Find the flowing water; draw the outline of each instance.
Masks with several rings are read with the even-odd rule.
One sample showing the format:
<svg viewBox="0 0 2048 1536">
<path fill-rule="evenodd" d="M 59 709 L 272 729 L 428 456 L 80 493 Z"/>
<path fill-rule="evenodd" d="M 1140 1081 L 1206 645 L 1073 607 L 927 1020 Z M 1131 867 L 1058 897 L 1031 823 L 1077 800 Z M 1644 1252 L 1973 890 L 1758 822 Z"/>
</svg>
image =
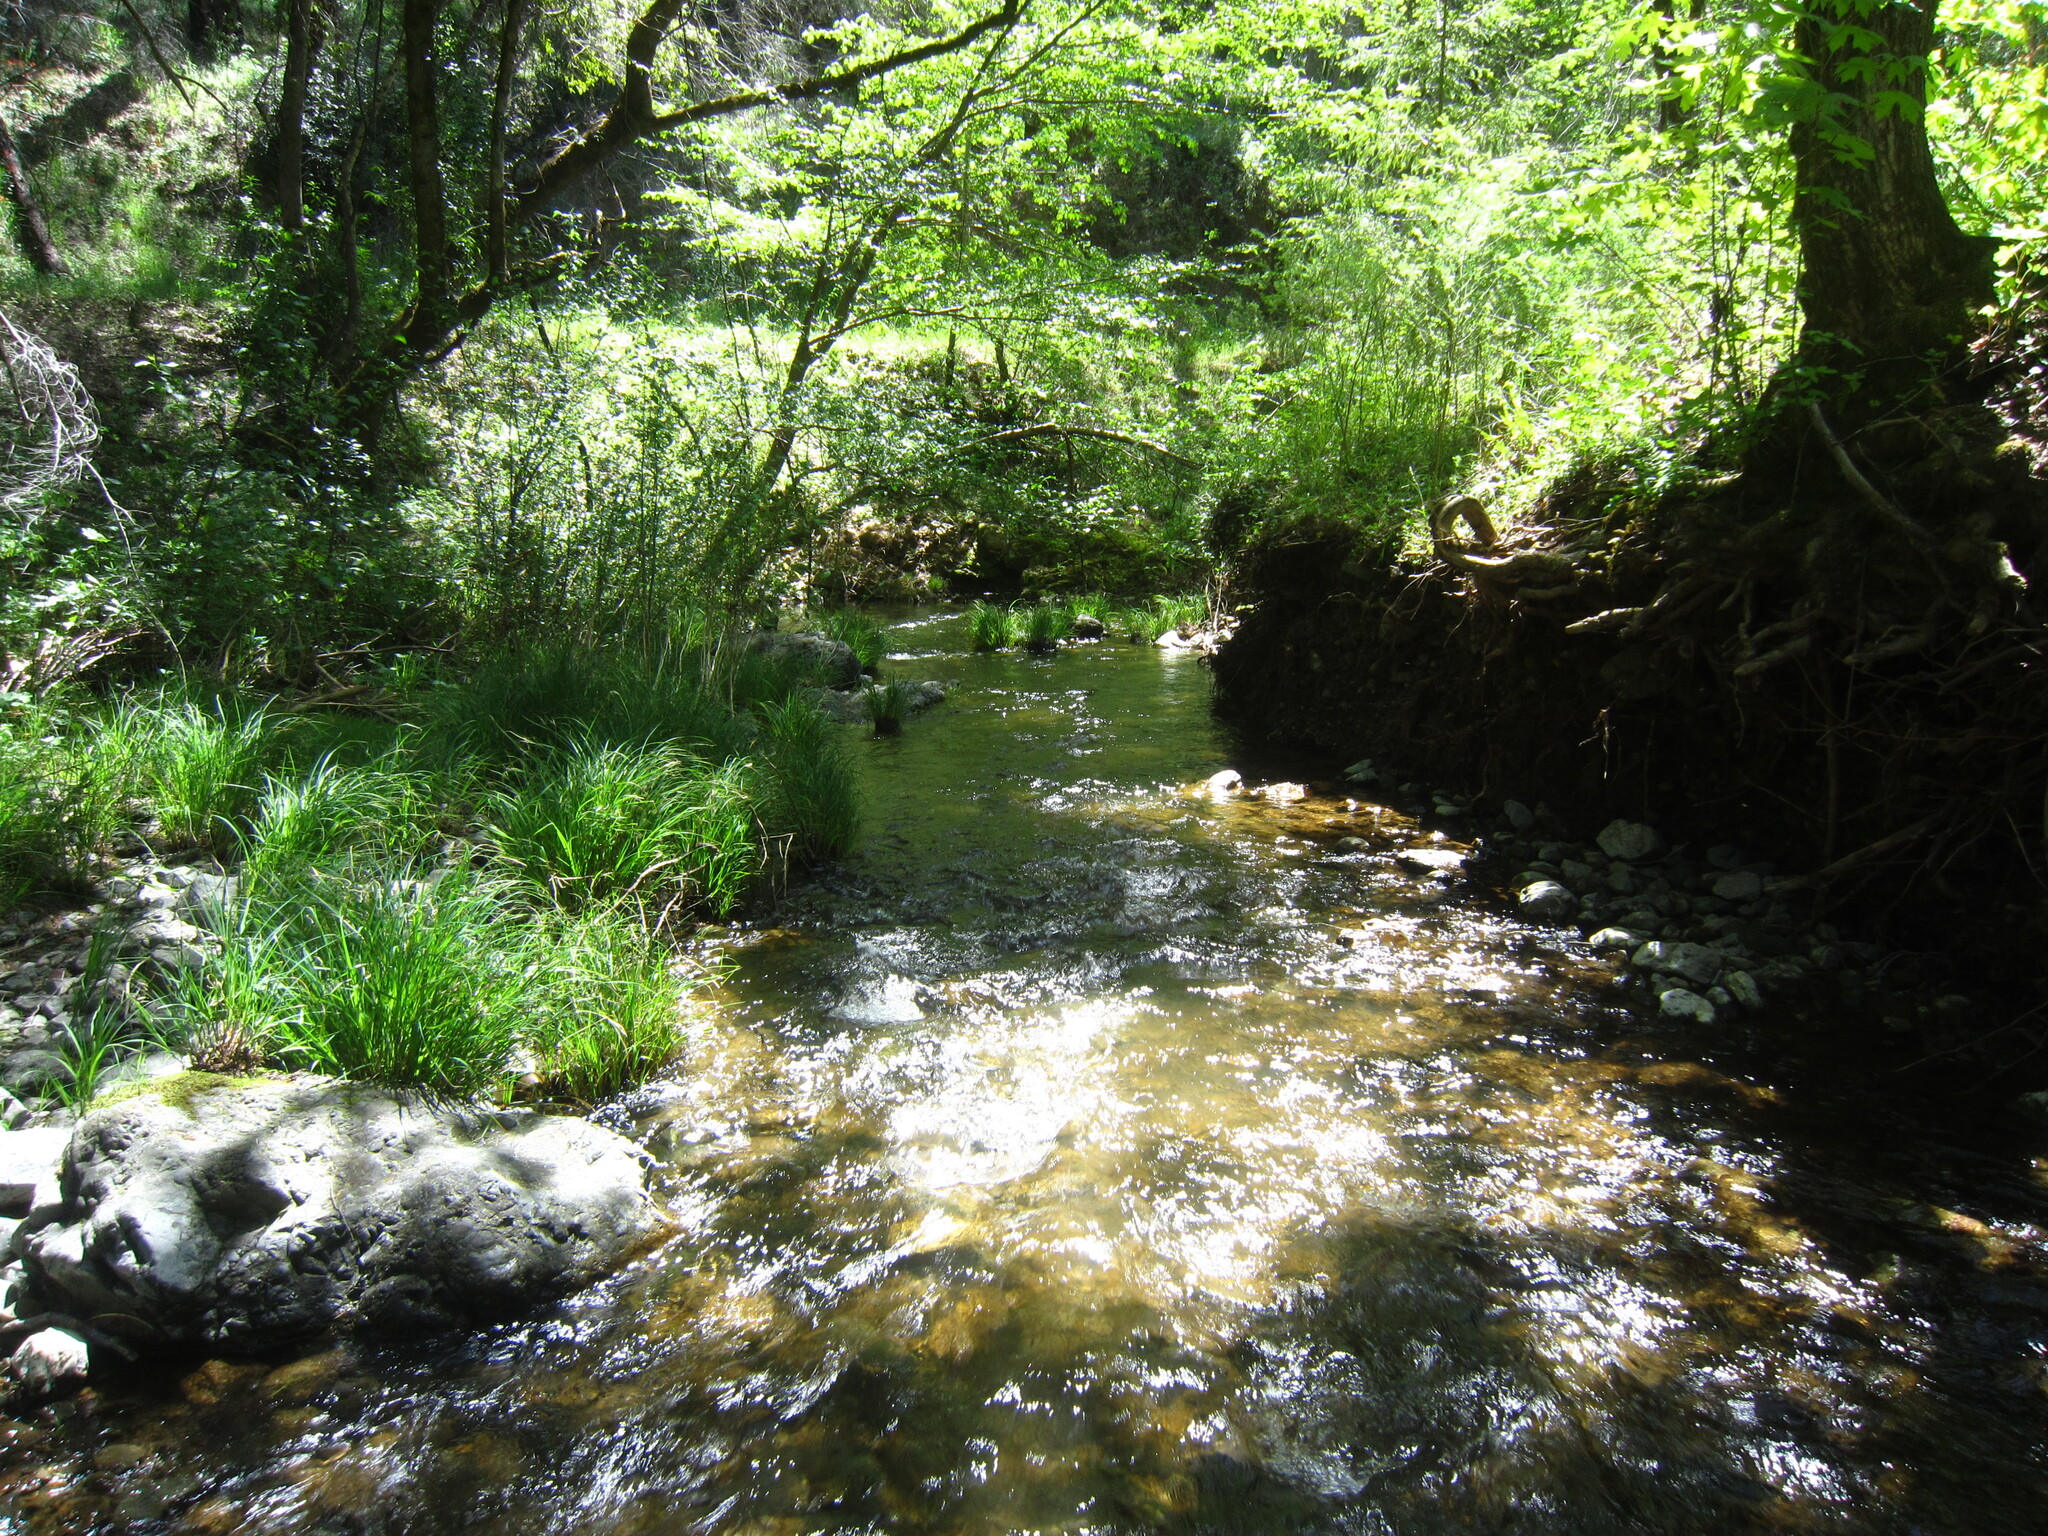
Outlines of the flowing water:
<svg viewBox="0 0 2048 1536">
<path fill-rule="evenodd" d="M 953 699 L 895 740 L 860 744 L 871 815 L 862 849 L 733 938 L 733 969 L 680 1074 L 615 1114 L 653 1153 L 682 1237 L 613 1283 L 538 1320 L 431 1346 L 333 1348 L 284 1365 L 211 1361 L 178 1380 L 104 1388 L 6 1434 L 0 1529 L 442 1533 L 1185 1532 L 2037 1532 L 2048 1528 L 2048 1174 L 2029 1148 L 1936 1135 L 1889 1107 L 1770 1083 L 1632 1019 L 1572 935 L 1530 927 L 1395 861 L 1399 849 L 1444 844 L 1394 813 L 1308 790 L 1220 798 L 1193 787 L 1230 760 L 1271 782 L 1291 766 L 1230 757 L 1197 659 L 1106 645 L 1044 658 L 966 655 L 958 619 L 923 614 L 894 625 L 895 672 L 947 682 Z"/>
</svg>

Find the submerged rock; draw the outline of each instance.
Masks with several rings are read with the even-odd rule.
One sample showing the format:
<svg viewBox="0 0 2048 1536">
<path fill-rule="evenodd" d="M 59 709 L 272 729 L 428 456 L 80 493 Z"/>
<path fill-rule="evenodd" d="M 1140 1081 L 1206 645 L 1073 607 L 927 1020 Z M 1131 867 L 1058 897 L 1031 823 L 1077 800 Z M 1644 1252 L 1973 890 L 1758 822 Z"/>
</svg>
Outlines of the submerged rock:
<svg viewBox="0 0 2048 1536">
<path fill-rule="evenodd" d="M 60 1206 L 33 1213 L 19 1240 L 34 1291 L 55 1310 L 97 1319 L 119 1318 L 126 1336 L 257 1350 L 329 1329 L 412 1331 L 504 1315 L 581 1289 L 656 1243 L 671 1227 L 644 1191 L 640 1155 L 626 1139 L 580 1119 L 422 1103 L 385 1090 L 306 1077 L 247 1082 L 189 1077 L 88 1114 L 77 1126 L 65 1155 Z"/>
</svg>

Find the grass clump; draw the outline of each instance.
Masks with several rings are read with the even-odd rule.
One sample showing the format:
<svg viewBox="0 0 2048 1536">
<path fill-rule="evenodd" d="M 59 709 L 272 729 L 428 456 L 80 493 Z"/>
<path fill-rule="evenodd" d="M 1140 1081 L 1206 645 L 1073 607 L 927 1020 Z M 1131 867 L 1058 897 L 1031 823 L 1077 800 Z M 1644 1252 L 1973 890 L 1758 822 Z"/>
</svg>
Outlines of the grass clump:
<svg viewBox="0 0 2048 1536">
<path fill-rule="evenodd" d="M 977 601 L 968 608 L 966 616 L 973 648 L 981 653 L 1000 650 L 1016 642 L 1021 636 L 1019 617 L 1015 610 L 1003 605 Z"/>
<path fill-rule="evenodd" d="M 712 767 L 672 746 L 614 746 L 587 739 L 537 761 L 509 788 L 492 793 L 485 813 L 488 830 L 507 869 L 569 910 L 626 899 L 657 908 L 663 917 L 683 908 L 701 908 L 723 917 L 738 903 L 759 863 L 751 801 L 752 762 L 742 758 Z"/>
<path fill-rule="evenodd" d="M 1053 602 L 1041 602 L 1026 610 L 1022 617 L 1020 638 L 1026 649 L 1037 654 L 1048 654 L 1055 650 L 1060 642 L 1072 635 L 1072 616 L 1064 605 Z"/>
<path fill-rule="evenodd" d="M 859 827 L 859 795 L 853 767 L 843 739 L 826 716 L 808 700 L 798 696 L 760 711 L 759 817 L 767 838 L 778 844 L 785 862 L 827 858 L 847 851 L 853 844 Z"/>
<path fill-rule="evenodd" d="M 236 718 L 220 700 L 208 708 L 190 700 L 163 704 L 122 706 L 103 730 L 106 737 L 128 737 L 139 744 L 144 791 L 155 805 L 163 836 L 177 846 L 227 846 L 259 796 L 263 763 L 276 747 L 276 721 L 261 705 Z"/>
<path fill-rule="evenodd" d="M 551 960 L 540 985 L 550 1005 L 526 1042 L 543 1094 L 592 1104 L 646 1079 L 673 1059 L 684 1045 L 683 982 L 674 972 L 672 959 L 643 928 L 609 912 L 596 912 L 547 931 Z"/>
<path fill-rule="evenodd" d="M 871 675 L 877 673 L 886 649 L 881 629 L 865 616 L 850 610 L 827 610 L 806 616 L 804 627 L 846 644 L 852 652 L 862 671 Z"/>
</svg>

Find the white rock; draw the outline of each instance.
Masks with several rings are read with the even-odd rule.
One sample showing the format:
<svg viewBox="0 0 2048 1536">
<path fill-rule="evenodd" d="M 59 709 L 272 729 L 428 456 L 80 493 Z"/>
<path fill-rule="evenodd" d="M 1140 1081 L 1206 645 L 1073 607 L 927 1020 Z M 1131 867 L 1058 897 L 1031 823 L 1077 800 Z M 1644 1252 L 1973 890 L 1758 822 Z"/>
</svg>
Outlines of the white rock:
<svg viewBox="0 0 2048 1536">
<path fill-rule="evenodd" d="M 1598 952 L 1619 949 L 1632 951 L 1641 946 L 1644 941 L 1641 935 L 1619 927 L 1606 927 L 1592 934 L 1588 940 L 1589 945 Z"/>
<path fill-rule="evenodd" d="M 582 1288 L 660 1239 L 671 1227 L 642 1188 L 641 1158 L 631 1143 L 582 1119 L 432 1105 L 379 1089 L 303 1077 L 203 1089 L 170 1102 L 150 1092 L 90 1113 L 78 1123 L 67 1154 L 66 1198 L 59 1210 L 32 1217 L 20 1244 L 36 1290 L 75 1315 L 124 1314 L 151 1326 L 167 1343 L 257 1349 L 336 1327 L 375 1332 L 437 1326 L 514 1311 Z"/>
<path fill-rule="evenodd" d="M 1211 794 L 1223 794 L 1242 788 L 1242 776 L 1238 770 L 1226 768 L 1217 772 L 1204 781 L 1204 786 Z"/>
<path fill-rule="evenodd" d="M 1660 1012 L 1664 1017 L 1681 1018 L 1701 1023 L 1713 1023 L 1716 1016 L 1714 1005 L 1705 997 L 1684 988 L 1674 987 L 1664 992 L 1660 998 Z"/>
<path fill-rule="evenodd" d="M 1566 887 L 1552 880 L 1539 880 L 1523 888 L 1518 894 L 1517 905 L 1522 915 L 1539 920 L 1553 921 L 1575 916 L 1579 910 L 1579 899 Z"/>
<path fill-rule="evenodd" d="M 29 1210 L 38 1188 L 53 1181 L 70 1138 L 69 1126 L 46 1126 L 0 1131 L 0 1212 L 23 1213 Z"/>
<path fill-rule="evenodd" d="M 63 1328 L 47 1328 L 28 1336 L 0 1367 L 13 1399 L 31 1401 L 53 1396 L 83 1383 L 89 1371 L 90 1357 L 86 1340 Z"/>
<path fill-rule="evenodd" d="M 1761 876 L 1751 871 L 1738 871 L 1721 875 L 1713 882 L 1712 889 L 1714 896 L 1727 900 L 1739 902 L 1753 900 L 1761 896 L 1763 891 L 1763 881 Z"/>
<path fill-rule="evenodd" d="M 1345 852 L 1358 852 L 1368 850 L 1371 845 L 1367 839 L 1356 836 L 1346 836 L 1338 840 L 1335 846 L 1338 851 Z"/>
</svg>

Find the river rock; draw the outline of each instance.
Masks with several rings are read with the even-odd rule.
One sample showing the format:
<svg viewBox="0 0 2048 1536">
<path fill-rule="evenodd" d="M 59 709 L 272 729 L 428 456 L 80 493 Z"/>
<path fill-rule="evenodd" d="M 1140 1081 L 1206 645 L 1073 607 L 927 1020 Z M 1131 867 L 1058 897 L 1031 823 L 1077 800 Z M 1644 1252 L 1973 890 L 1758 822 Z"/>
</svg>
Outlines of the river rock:
<svg viewBox="0 0 2048 1536">
<path fill-rule="evenodd" d="M 1466 855 L 1455 850 L 1444 849 L 1417 848 L 1404 850 L 1395 856 L 1396 866 L 1410 874 L 1426 876 L 1451 876 L 1462 872 L 1466 863 Z"/>
<path fill-rule="evenodd" d="M 1604 927 L 1590 936 L 1587 942 L 1595 951 L 1627 950 L 1632 952 L 1645 942 L 1642 935 L 1620 927 Z"/>
<path fill-rule="evenodd" d="M 1697 943 L 1653 941 L 1642 945 L 1631 957 L 1631 964 L 1640 969 L 1661 975 L 1672 975 L 1703 986 L 1712 984 L 1720 977 L 1726 958 L 1722 952 Z"/>
<path fill-rule="evenodd" d="M 1636 862 L 1653 857 L 1662 848 L 1662 839 L 1655 829 L 1644 824 L 1615 819 L 1596 835 L 1596 841 L 1601 850 L 1611 858 Z"/>
<path fill-rule="evenodd" d="M 1099 617 L 1083 613 L 1074 615 L 1072 623 L 1072 634 L 1078 640 L 1100 640 L 1106 631 L 1104 623 Z"/>
<path fill-rule="evenodd" d="M 1240 789 L 1243 783 L 1242 775 L 1237 769 L 1225 768 L 1217 772 L 1204 781 L 1204 786 L 1211 794 L 1226 794 Z"/>
<path fill-rule="evenodd" d="M 1515 800 L 1506 800 L 1502 806 L 1502 812 L 1511 827 L 1518 833 L 1526 833 L 1534 827 L 1536 819 L 1534 812 L 1523 803 Z"/>
<path fill-rule="evenodd" d="M 39 1187 L 53 1184 L 71 1134 L 70 1127 L 59 1125 L 0 1131 L 0 1214 L 21 1215 L 29 1210 Z"/>
<path fill-rule="evenodd" d="M 849 645 L 825 635 L 805 632 L 763 632 L 747 636 L 744 645 L 749 654 L 763 656 L 809 672 L 817 681 L 832 689 L 849 690 L 859 686 L 863 674 L 857 658 Z"/>
<path fill-rule="evenodd" d="M 1719 875 L 1712 883 L 1713 895 L 1721 899 L 1735 902 L 1754 901 L 1763 894 L 1763 878 L 1753 871 L 1736 871 Z"/>
<path fill-rule="evenodd" d="M 91 1361 L 86 1340 L 68 1329 L 53 1326 L 28 1335 L 0 1366 L 0 1381 L 4 1381 L 7 1397 L 14 1402 L 34 1401 L 60 1394 L 85 1382 Z"/>
<path fill-rule="evenodd" d="M 1674 987 L 1663 992 L 1659 1000 L 1659 1013 L 1665 1017 L 1684 1019 L 1705 1024 L 1714 1022 L 1716 1015 L 1714 1004 L 1706 997 L 1685 988 Z"/>
<path fill-rule="evenodd" d="M 1579 900 L 1567 887 L 1552 880 L 1539 880 L 1521 889 L 1516 901 L 1520 912 L 1525 916 L 1544 921 L 1554 921 L 1576 916 L 1579 909 Z"/>
<path fill-rule="evenodd" d="M 624 1138 L 580 1119 L 429 1104 L 383 1090 L 304 1076 L 247 1083 L 189 1077 L 89 1114 L 77 1124 L 64 1157 L 61 1206 L 32 1217 L 20 1243 L 34 1288 L 55 1309 L 86 1317 L 126 1316 L 125 1329 L 176 1344 L 261 1349 L 326 1330 L 409 1331 L 504 1315 L 584 1287 L 655 1243 L 671 1228 L 643 1189 L 640 1156 Z"/>
</svg>

